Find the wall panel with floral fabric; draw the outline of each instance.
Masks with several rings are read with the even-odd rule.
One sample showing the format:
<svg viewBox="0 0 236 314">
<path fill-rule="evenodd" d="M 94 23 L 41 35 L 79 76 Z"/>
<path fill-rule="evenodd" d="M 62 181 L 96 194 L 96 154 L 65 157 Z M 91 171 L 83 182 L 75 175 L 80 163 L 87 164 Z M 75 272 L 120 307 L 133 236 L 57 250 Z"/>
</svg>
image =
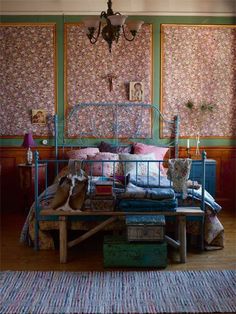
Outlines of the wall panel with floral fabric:
<svg viewBox="0 0 236 314">
<path fill-rule="evenodd" d="M 129 102 L 129 82 L 142 82 L 144 86 L 144 103 L 148 104 L 152 104 L 152 26 L 149 24 L 144 24 L 133 42 L 126 41 L 121 34 L 118 43 L 113 43 L 112 52 L 109 52 L 108 45 L 100 36 L 96 44 L 92 45 L 89 41 L 86 35 L 86 31 L 83 25 L 78 23 L 65 23 L 65 74 L 65 105 L 66 109 L 65 116 L 68 116 L 77 104 L 82 103 L 91 103 L 90 107 L 78 110 L 79 120 L 74 119 L 67 124 L 66 137 L 73 137 L 77 136 L 112 138 L 114 137 L 114 115 L 116 110 L 115 106 L 107 107 L 104 111 L 104 107 L 95 105 L 101 103 L 125 103 Z M 122 133 L 119 133 L 119 137 L 132 137 L 132 135 L 137 134 L 137 119 L 142 125 L 139 131 L 139 137 L 147 138 L 151 136 L 151 131 L 152 123 L 150 110 L 142 109 L 130 112 L 130 108 L 125 107 L 119 109 L 118 124 L 122 122 Z M 143 123 L 139 117 L 143 118 Z"/>
<path fill-rule="evenodd" d="M 194 25 L 162 24 L 161 31 L 162 44 L 161 47 L 162 51 L 161 62 L 162 73 L 161 94 L 161 108 L 164 114 L 170 117 L 174 114 L 178 113 L 181 119 L 180 132 L 181 137 L 192 137 L 198 134 L 202 137 L 220 137 L 224 138 L 236 136 L 236 74 L 236 26 L 230 25 Z M 164 136 L 166 131 L 164 128 L 163 134 Z"/>
<path fill-rule="evenodd" d="M 27 132 L 33 132 L 34 136 L 48 136 L 51 132 L 51 117 L 56 112 L 56 55 L 55 32 L 56 28 L 54 23 L 2 23 L 0 29 L 1 56 L 0 61 L 1 70 L 0 75 L 0 117 L 1 121 L 0 130 L 1 137 L 20 137 Z M 42 124 L 38 123 L 32 124 L 32 110 L 43 109 L 46 114 L 46 123 Z"/>
</svg>

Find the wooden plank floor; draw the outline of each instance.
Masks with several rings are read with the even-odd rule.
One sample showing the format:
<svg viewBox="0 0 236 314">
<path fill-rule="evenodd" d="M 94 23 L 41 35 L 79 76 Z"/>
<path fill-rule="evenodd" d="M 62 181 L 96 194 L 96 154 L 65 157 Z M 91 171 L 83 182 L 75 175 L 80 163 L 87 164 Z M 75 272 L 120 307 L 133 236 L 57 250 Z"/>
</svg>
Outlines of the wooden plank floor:
<svg viewBox="0 0 236 314">
<path fill-rule="evenodd" d="M 60 271 L 104 271 L 102 251 L 103 234 L 100 233 L 87 240 L 79 245 L 68 250 L 68 264 L 59 264 L 59 250 L 49 251 L 36 251 L 19 243 L 19 235 L 25 218 L 24 214 L 20 213 L 8 212 L 10 213 L 3 213 L 1 217 L 1 270 L 34 270 L 51 271 L 55 270 Z M 216 251 L 205 251 L 200 253 L 195 251 L 188 251 L 186 264 L 181 264 L 175 261 L 175 253 L 172 248 L 168 248 L 169 254 L 169 260 L 168 267 L 164 270 L 196 270 L 219 269 L 236 269 L 236 213 L 232 211 L 221 211 L 219 217 L 225 229 L 225 249 Z"/>
</svg>

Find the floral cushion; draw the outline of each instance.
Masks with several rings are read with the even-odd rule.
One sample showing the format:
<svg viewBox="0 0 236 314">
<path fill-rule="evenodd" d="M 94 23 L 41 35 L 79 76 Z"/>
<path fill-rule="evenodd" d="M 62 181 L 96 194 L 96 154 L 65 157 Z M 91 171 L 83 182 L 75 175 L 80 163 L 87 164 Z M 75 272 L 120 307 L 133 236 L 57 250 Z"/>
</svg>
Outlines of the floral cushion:
<svg viewBox="0 0 236 314">
<path fill-rule="evenodd" d="M 156 162 L 146 162 L 149 160 L 156 160 L 155 156 L 152 152 L 152 154 L 119 154 L 120 160 L 125 161 L 125 160 L 130 162 L 123 162 L 123 166 L 124 174 L 126 175 L 130 174 L 135 175 L 145 175 L 143 176 L 152 175 L 158 175 L 159 170 L 158 165 Z"/>
<path fill-rule="evenodd" d="M 98 148 L 88 147 L 89 148 L 85 148 L 74 150 L 72 150 L 67 152 L 67 157 L 68 155 L 69 159 L 86 160 L 88 155 L 94 155 L 100 152 Z"/>
<path fill-rule="evenodd" d="M 86 171 L 88 175 L 99 176 L 107 176 L 109 177 L 115 175 L 122 175 L 122 172 L 120 168 L 119 163 L 113 162 L 92 162 L 94 163 L 85 162 L 85 171 Z M 120 155 L 107 152 L 101 152 L 94 155 L 88 155 L 87 160 L 98 161 L 102 161 L 102 160 L 106 161 L 113 160 L 119 160 L 119 156 Z"/>
<path fill-rule="evenodd" d="M 152 153 L 155 155 L 155 159 L 158 160 L 163 160 L 168 150 L 168 147 L 162 147 L 151 145 L 146 144 L 142 143 L 134 143 L 133 146 L 134 150 L 134 154 L 147 154 Z M 164 170 L 163 163 L 160 163 L 160 166 L 161 170 Z"/>
</svg>

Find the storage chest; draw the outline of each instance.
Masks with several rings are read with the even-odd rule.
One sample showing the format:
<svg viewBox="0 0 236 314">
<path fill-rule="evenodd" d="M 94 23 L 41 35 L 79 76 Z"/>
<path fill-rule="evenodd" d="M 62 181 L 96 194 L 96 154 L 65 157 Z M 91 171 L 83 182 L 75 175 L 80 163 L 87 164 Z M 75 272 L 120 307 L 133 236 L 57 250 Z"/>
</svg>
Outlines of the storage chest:
<svg viewBox="0 0 236 314">
<path fill-rule="evenodd" d="M 159 243 L 149 242 L 137 242 L 131 243 L 127 241 L 125 237 L 119 236 L 105 236 L 104 239 L 103 247 L 104 267 L 152 267 L 165 268 L 167 265 L 167 247 L 166 242 Z"/>
<path fill-rule="evenodd" d="M 165 217 L 162 215 L 131 215 L 126 217 L 127 233 L 127 237 L 128 241 L 164 241 L 165 231 Z"/>
</svg>

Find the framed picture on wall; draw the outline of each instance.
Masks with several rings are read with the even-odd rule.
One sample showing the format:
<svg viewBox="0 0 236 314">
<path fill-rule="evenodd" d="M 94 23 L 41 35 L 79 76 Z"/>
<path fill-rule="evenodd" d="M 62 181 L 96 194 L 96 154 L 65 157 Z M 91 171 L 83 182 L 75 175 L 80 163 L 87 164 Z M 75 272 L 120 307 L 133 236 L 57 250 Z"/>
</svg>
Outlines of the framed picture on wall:
<svg viewBox="0 0 236 314">
<path fill-rule="evenodd" d="M 144 83 L 140 82 L 130 82 L 129 91 L 129 100 L 132 101 L 138 101 L 143 102 L 144 100 Z"/>
<path fill-rule="evenodd" d="M 46 123 L 46 117 L 47 111 L 44 109 L 32 109 L 32 124 L 34 124 L 45 125 Z"/>
</svg>

